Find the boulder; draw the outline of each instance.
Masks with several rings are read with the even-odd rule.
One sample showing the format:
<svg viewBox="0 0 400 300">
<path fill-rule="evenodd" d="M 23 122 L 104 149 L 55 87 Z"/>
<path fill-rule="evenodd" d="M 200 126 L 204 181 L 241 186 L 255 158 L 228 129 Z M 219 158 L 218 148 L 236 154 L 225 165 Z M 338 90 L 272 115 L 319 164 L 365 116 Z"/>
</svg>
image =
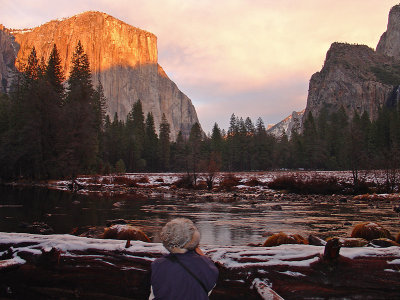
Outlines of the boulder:
<svg viewBox="0 0 400 300">
<path fill-rule="evenodd" d="M 357 224 L 354 228 L 351 234 L 351 237 L 356 238 L 361 238 L 365 239 L 369 241 L 374 240 L 372 239 L 387 238 L 393 240 L 394 240 L 389 231 L 384 228 L 380 225 L 376 223 L 372 222 L 362 222 L 364 223 Z"/>
<path fill-rule="evenodd" d="M 331 240 L 332 239 L 339 239 L 342 247 L 350 248 L 357 247 L 362 247 L 368 244 L 368 242 L 366 239 L 360 238 L 347 238 L 331 237 L 333 238 L 328 238 L 327 241 Z"/>
<path fill-rule="evenodd" d="M 377 239 L 373 239 L 373 240 L 369 242 L 368 246 L 377 247 L 385 248 L 395 246 L 400 246 L 400 244 L 390 239 L 384 238 L 381 238 Z"/>
<path fill-rule="evenodd" d="M 150 242 L 150 240 L 147 236 L 140 228 L 133 226 L 129 225 L 117 224 L 112 226 L 105 229 L 102 238 L 107 239 L 129 240 L 138 240 L 146 242 Z"/>
<path fill-rule="evenodd" d="M 305 238 L 298 234 L 289 234 L 289 235 L 282 232 L 275 234 L 271 236 L 264 242 L 263 247 L 269 247 L 278 246 L 284 244 L 308 244 L 308 242 Z"/>
</svg>

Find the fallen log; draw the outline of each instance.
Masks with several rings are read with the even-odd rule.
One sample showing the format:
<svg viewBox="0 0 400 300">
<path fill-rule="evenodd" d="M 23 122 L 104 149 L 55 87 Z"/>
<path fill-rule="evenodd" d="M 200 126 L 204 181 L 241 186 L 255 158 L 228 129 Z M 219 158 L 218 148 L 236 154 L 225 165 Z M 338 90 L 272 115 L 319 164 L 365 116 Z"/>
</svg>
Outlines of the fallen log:
<svg viewBox="0 0 400 300">
<path fill-rule="evenodd" d="M 400 247 L 378 248 L 365 247 L 355 248 L 342 248 L 335 259 L 324 258 L 325 248 L 321 246 L 301 245 L 282 245 L 277 247 L 250 247 L 246 246 L 216 247 L 203 246 L 204 252 L 219 266 L 220 274 L 217 285 L 210 297 L 212 299 L 300 299 L 306 298 L 393 299 L 400 297 Z M 93 239 L 68 235 L 40 235 L 9 233 L 0 233 L 0 298 L 13 299 L 52 299 L 56 298 L 71 299 L 147 299 L 149 292 L 150 263 L 167 252 L 161 244 L 132 241 L 130 248 L 125 248 L 126 241 Z M 10 266 L 1 268 L 2 264 Z"/>
</svg>

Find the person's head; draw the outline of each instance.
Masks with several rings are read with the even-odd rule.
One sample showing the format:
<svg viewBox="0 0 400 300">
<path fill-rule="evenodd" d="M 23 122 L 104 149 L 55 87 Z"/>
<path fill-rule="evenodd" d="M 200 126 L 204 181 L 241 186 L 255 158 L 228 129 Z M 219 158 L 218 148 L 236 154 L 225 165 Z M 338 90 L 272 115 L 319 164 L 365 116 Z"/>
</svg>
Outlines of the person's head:
<svg viewBox="0 0 400 300">
<path fill-rule="evenodd" d="M 183 252 L 187 250 L 193 250 L 199 245 L 200 239 L 200 234 L 196 227 L 191 220 L 184 218 L 176 218 L 167 223 L 162 229 L 160 235 L 161 240 L 165 248 L 172 253 Z"/>
</svg>

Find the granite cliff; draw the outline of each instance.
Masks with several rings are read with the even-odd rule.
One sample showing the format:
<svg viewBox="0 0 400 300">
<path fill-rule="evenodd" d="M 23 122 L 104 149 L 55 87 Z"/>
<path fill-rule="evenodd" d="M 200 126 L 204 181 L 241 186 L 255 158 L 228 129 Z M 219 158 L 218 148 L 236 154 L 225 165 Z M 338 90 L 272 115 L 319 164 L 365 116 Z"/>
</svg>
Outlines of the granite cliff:
<svg viewBox="0 0 400 300">
<path fill-rule="evenodd" d="M 18 45 L 14 42 L 13 38 L 5 28 L 0 24 L 0 92 L 6 93 L 12 81 L 13 76 L 16 70 L 14 63 L 16 58 L 16 54 L 18 51 Z"/>
<path fill-rule="evenodd" d="M 80 40 L 88 56 L 93 76 L 93 83 L 97 84 L 98 80 L 102 83 L 108 103 L 107 112 L 112 118 L 116 111 L 120 119 L 124 119 L 134 103 L 140 98 L 145 114 L 152 111 L 157 129 L 164 112 L 171 126 L 171 137 L 175 138 L 180 129 L 186 136 L 190 131 L 191 126 L 198 121 L 196 111 L 189 98 L 179 90 L 175 83 L 170 80 L 158 62 L 157 37 L 153 34 L 129 25 L 104 13 L 96 12 L 86 12 L 67 19 L 51 21 L 41 26 L 27 30 L 8 30 L 4 29 L 0 31 L 0 73 L 5 74 L 3 70 L 6 66 L 10 67 L 10 61 L 15 60 L 15 65 L 19 70 L 25 64 L 33 46 L 36 50 L 38 57 L 43 57 L 46 61 L 55 43 L 59 51 L 65 73 L 67 77 L 70 69 L 71 60 L 75 47 Z M 7 43 L 3 43 L 2 35 L 6 34 L 15 42 L 17 58 L 10 56 L 11 50 Z M 2 81 L 2 89 L 6 85 Z M 1 59 L 8 60 L 6 64 Z"/>
<path fill-rule="evenodd" d="M 356 112 L 360 115 L 366 111 L 371 119 L 375 119 L 378 113 L 378 109 L 398 96 L 397 88 L 400 84 L 400 5 L 396 5 L 390 11 L 387 31 L 383 34 L 377 47 L 376 51 L 364 45 L 359 45 L 340 43 L 333 43 L 327 53 L 324 65 L 321 71 L 314 74 L 310 79 L 306 110 L 303 119 L 303 123 L 310 112 L 316 117 L 324 108 L 329 112 L 337 111 L 340 107 L 344 108 L 347 114 L 351 116 Z"/>
</svg>

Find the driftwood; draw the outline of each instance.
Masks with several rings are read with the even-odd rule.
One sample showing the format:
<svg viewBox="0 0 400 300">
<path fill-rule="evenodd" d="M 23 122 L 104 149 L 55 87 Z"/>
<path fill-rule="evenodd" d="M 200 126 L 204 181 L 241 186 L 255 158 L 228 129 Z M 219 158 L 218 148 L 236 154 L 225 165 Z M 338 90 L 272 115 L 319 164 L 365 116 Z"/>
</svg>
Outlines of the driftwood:
<svg viewBox="0 0 400 300">
<path fill-rule="evenodd" d="M 326 249 L 322 246 L 298 245 L 284 245 L 276 247 L 203 247 L 205 253 L 219 266 L 220 276 L 217 285 L 209 299 L 305 299 L 309 298 L 384 299 L 400 299 L 400 247 L 378 248 L 340 248 L 338 244 L 330 242 L 332 249 Z M 153 260 L 166 252 L 160 244 L 132 241 L 130 248 L 125 248 L 125 241 L 91 239 L 66 235 L 53 235 L 47 236 L 26 234 L 0 233 L 0 298 L 11 299 L 147 299 L 149 292 L 150 265 Z"/>
</svg>

